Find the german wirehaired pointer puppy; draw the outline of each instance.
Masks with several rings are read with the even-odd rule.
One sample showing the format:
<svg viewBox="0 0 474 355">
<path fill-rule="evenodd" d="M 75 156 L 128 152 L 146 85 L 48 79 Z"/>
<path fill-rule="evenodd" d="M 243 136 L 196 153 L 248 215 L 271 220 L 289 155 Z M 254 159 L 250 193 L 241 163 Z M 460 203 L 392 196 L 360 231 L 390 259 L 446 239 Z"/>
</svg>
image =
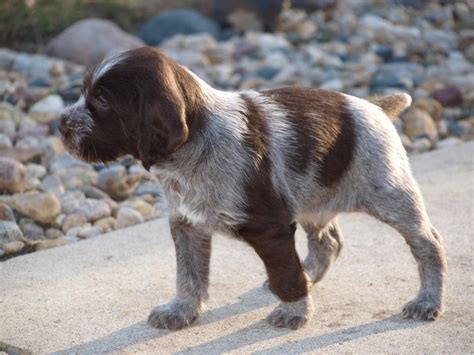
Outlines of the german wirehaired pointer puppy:
<svg viewBox="0 0 474 355">
<path fill-rule="evenodd" d="M 433 320 L 442 313 L 446 266 L 442 238 L 432 225 L 426 213 L 422 197 L 410 170 L 406 154 L 391 120 L 411 104 L 411 98 L 405 94 L 395 94 L 378 99 L 373 103 L 340 93 L 301 87 L 288 87 L 263 91 L 225 92 L 216 90 L 156 49 L 144 47 L 126 52 L 106 60 L 86 76 L 82 98 L 64 111 L 60 128 L 66 146 L 70 152 L 89 162 L 113 160 L 127 153 L 141 160 L 146 169 L 155 166 L 169 203 L 171 233 L 176 247 L 177 269 L 177 296 L 170 303 L 156 307 L 147 319 L 152 326 L 177 330 L 192 323 L 202 311 L 208 295 L 211 236 L 216 232 L 237 237 L 252 246 L 265 265 L 271 291 L 282 301 L 266 319 L 274 326 L 296 329 L 304 325 L 312 316 L 313 304 L 310 292 L 311 286 L 321 280 L 341 251 L 343 239 L 335 217 L 342 212 L 365 212 L 395 228 L 405 238 L 418 264 L 421 285 L 418 295 L 403 308 L 403 317 Z M 297 222 L 307 231 L 309 253 L 302 264 L 297 254 L 294 237 Z"/>
</svg>

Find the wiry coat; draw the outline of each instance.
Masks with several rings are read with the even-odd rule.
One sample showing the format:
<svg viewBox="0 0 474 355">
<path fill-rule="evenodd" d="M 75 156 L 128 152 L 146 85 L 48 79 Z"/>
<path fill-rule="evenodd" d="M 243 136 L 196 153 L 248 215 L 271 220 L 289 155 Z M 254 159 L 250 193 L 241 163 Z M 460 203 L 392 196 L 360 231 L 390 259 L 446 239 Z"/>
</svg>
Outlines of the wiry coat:
<svg viewBox="0 0 474 355">
<path fill-rule="evenodd" d="M 192 322 L 202 309 L 207 293 L 211 235 L 218 232 L 238 237 L 251 245 L 264 262 L 269 278 L 269 287 L 283 301 L 267 318 L 272 325 L 294 328 L 302 326 L 311 316 L 313 308 L 309 290 L 311 285 L 321 279 L 342 248 L 343 240 L 335 218 L 339 212 L 359 211 L 368 213 L 396 228 L 406 239 L 419 265 L 422 286 L 418 296 L 404 308 L 404 316 L 423 319 L 434 319 L 441 313 L 444 281 L 446 267 L 441 238 L 429 222 L 419 190 L 411 174 L 406 154 L 391 120 L 412 102 L 407 94 L 398 94 L 382 98 L 372 103 L 345 94 L 300 87 L 230 93 L 213 89 L 196 76 L 155 49 L 143 48 L 127 52 L 106 61 L 86 78 L 84 96 L 78 103 L 64 112 L 61 129 L 68 149 L 86 160 L 110 160 L 127 153 L 141 159 L 145 167 L 155 166 L 169 202 L 171 231 L 175 242 L 178 262 L 177 297 L 171 304 L 157 307 L 148 319 L 153 326 L 178 329 Z M 296 223 L 300 223 L 307 232 L 309 253 L 302 266 L 293 244 Z"/>
</svg>

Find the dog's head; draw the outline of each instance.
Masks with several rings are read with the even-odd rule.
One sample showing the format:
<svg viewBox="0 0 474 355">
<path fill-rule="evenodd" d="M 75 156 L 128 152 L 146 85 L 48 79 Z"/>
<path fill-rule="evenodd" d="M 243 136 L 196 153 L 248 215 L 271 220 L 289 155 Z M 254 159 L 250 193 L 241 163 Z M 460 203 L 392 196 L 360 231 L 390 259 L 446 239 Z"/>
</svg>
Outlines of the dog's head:
<svg viewBox="0 0 474 355">
<path fill-rule="evenodd" d="M 188 140 L 189 132 L 188 121 L 196 109 L 199 88 L 193 77 L 183 68 L 156 49 L 148 47 L 144 47 L 119 54 L 106 60 L 86 75 L 82 95 L 75 104 L 65 109 L 62 115 L 60 130 L 66 148 L 75 155 L 89 162 L 113 160 L 124 154 L 131 154 L 142 161 L 145 169 L 167 158 Z"/>
</svg>

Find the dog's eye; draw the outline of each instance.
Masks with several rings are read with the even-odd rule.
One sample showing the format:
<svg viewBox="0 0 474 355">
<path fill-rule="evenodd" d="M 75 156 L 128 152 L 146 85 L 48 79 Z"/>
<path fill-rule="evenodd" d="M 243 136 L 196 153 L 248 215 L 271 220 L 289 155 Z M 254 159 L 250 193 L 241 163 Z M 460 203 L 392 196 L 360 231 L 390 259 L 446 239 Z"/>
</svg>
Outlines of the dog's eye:
<svg viewBox="0 0 474 355">
<path fill-rule="evenodd" d="M 97 104 L 102 108 L 108 108 L 108 103 L 104 96 L 102 95 L 98 95 L 96 98 Z"/>
</svg>

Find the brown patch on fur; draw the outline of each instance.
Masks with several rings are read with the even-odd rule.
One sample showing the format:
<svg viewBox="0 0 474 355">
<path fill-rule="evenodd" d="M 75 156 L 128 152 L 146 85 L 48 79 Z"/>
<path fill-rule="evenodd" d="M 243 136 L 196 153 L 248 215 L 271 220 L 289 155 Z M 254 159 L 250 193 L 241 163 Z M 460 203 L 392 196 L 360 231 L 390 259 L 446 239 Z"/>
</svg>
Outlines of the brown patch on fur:
<svg viewBox="0 0 474 355">
<path fill-rule="evenodd" d="M 397 93 L 395 94 L 373 99 L 371 102 L 380 107 L 391 120 L 395 120 L 399 115 L 403 111 L 410 106 L 411 102 L 411 98 L 409 95 L 402 93 Z"/>
<path fill-rule="evenodd" d="M 291 213 L 285 200 L 275 192 L 271 179 L 271 167 L 268 155 L 268 128 L 259 107 L 249 98 L 243 95 L 248 111 L 247 116 L 250 133 L 246 140 L 247 148 L 257 157 L 255 166 L 251 167 L 253 174 L 244 187 L 246 198 L 245 213 L 249 216 L 247 222 L 237 227 L 235 232 L 253 247 L 264 263 L 267 271 L 272 291 L 285 302 L 295 301 L 307 295 L 308 291 L 307 282 L 298 256 L 296 252 L 294 239 L 295 225 L 292 221 Z"/>
<path fill-rule="evenodd" d="M 296 154 L 287 157 L 287 163 L 296 173 L 303 173 L 312 166 L 317 166 L 319 171 L 318 182 L 327 187 L 331 186 L 340 180 L 352 162 L 355 142 L 355 131 L 350 113 L 346 107 L 346 101 L 343 95 L 339 93 L 301 87 L 288 87 L 261 92 L 274 100 L 289 113 L 288 118 L 292 124 L 295 131 L 297 143 Z"/>
</svg>

